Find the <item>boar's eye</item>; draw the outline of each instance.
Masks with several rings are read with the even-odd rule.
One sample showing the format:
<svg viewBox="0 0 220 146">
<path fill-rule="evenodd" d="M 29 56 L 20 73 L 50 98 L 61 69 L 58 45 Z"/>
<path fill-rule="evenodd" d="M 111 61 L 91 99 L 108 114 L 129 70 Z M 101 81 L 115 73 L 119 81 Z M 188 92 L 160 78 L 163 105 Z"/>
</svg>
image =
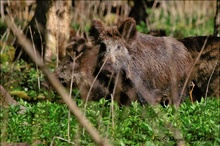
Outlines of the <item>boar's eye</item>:
<svg viewBox="0 0 220 146">
<path fill-rule="evenodd" d="M 100 52 L 105 52 L 106 50 L 106 45 L 103 43 L 101 43 L 100 46 Z"/>
<path fill-rule="evenodd" d="M 121 46 L 117 46 L 116 51 L 119 51 L 121 48 Z"/>
</svg>

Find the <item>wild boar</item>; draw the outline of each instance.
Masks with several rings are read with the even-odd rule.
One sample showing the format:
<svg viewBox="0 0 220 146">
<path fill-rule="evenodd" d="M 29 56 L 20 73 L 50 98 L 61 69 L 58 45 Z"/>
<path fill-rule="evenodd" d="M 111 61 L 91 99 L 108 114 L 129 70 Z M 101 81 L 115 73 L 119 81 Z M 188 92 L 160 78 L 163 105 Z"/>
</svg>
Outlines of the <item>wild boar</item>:
<svg viewBox="0 0 220 146">
<path fill-rule="evenodd" d="M 181 95 L 184 84 L 193 62 L 193 60 L 190 54 L 182 43 L 171 37 L 155 37 L 137 32 L 136 27 L 136 21 L 132 18 L 127 18 L 118 26 L 105 27 L 100 20 L 93 20 L 90 30 L 90 35 L 93 39 L 96 45 L 100 45 L 99 50 L 96 72 L 100 69 L 103 64 L 102 75 L 98 79 L 102 82 L 104 82 L 106 77 L 112 74 L 116 75 L 120 74 L 122 86 L 122 89 L 126 89 L 125 92 L 132 101 L 132 98 L 137 98 L 142 103 L 146 103 L 153 105 L 168 100 L 169 102 L 178 106 L 181 100 L 182 100 Z M 131 90 L 135 90 L 136 94 L 135 97 L 131 96 L 127 93 Z M 187 88 L 184 92 L 183 96 L 187 96 Z"/>
<path fill-rule="evenodd" d="M 95 82 L 95 77 L 93 74 L 97 61 L 98 49 L 94 46 L 88 44 L 85 38 L 77 37 L 73 37 L 72 40 L 72 44 L 68 49 L 68 55 L 63 59 L 58 67 L 55 72 L 59 78 L 62 83 L 70 86 L 71 82 L 71 79 L 73 79 L 72 81 L 75 86 L 75 87 L 79 89 L 81 95 L 81 99 L 82 99 L 86 100 L 88 96 L 88 100 L 98 100 L 108 95 L 109 93 L 108 89 L 97 80 Z"/>
</svg>

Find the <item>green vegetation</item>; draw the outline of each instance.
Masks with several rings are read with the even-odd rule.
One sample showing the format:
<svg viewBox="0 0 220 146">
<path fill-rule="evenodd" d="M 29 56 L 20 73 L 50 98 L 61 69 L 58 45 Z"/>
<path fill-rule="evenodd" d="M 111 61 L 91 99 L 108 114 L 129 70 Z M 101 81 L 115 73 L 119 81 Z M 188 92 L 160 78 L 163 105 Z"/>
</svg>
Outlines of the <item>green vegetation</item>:
<svg viewBox="0 0 220 146">
<path fill-rule="evenodd" d="M 138 102 L 134 102 L 130 107 L 123 106 L 119 107 L 115 102 L 113 107 L 112 103 L 103 99 L 98 102 L 89 102 L 86 109 L 86 115 L 91 122 L 104 137 L 108 138 L 111 143 L 115 145 L 176 145 L 177 141 L 169 125 L 170 124 L 182 134 L 182 138 L 186 141 L 187 145 L 220 145 L 220 137 L 219 133 L 220 127 L 220 116 L 219 111 L 220 103 L 219 99 L 209 97 L 205 102 L 204 98 L 201 103 L 197 102 L 193 104 L 188 100 L 182 104 L 178 110 L 171 106 L 164 107 L 158 106 L 153 107 L 147 106 L 141 106 Z M 21 114 L 19 106 L 11 106 L 8 108 L 1 107 L 0 119 L 1 131 L 0 141 L 15 142 L 27 142 L 31 145 L 37 141 L 42 145 L 48 145 L 53 142 L 56 145 L 73 145 L 66 142 L 69 140 L 76 144 L 79 143 L 82 145 L 94 145 L 92 140 L 88 133 L 84 132 L 84 130 L 79 124 L 72 114 L 68 119 L 68 109 L 66 105 L 61 103 L 59 95 L 52 89 L 49 90 L 45 87 L 41 85 L 39 89 L 38 80 L 43 83 L 45 80 L 41 72 L 34 67 L 34 65 L 30 65 L 23 61 L 12 63 L 8 57 L 1 64 L 1 74 L 5 76 L 1 80 L 1 84 L 6 87 L 12 97 L 18 101 L 20 105 L 25 106 L 25 112 Z M 85 103 L 81 100 L 77 98 L 77 103 L 80 108 L 84 110 Z M 73 90 L 73 97 L 75 97 L 77 90 Z M 68 129 L 68 120 L 70 122 L 70 126 Z M 68 130 L 71 132 L 68 138 Z M 11 50 L 9 46 L 7 50 Z"/>
<path fill-rule="evenodd" d="M 0 34 L 1 38 L 0 45 L 0 70 L 1 78 L 0 83 L 20 105 L 25 106 L 25 111 L 21 112 L 19 106 L 12 105 L 8 108 L 4 107 L 0 104 L 0 123 L 1 127 L 0 138 L 0 142 L 16 143 L 25 142 L 34 145 L 38 142 L 42 145 L 50 145 L 53 141 L 53 145 L 72 145 L 71 142 L 75 145 L 95 145 L 89 134 L 80 125 L 72 114 L 68 119 L 68 109 L 66 105 L 62 103 L 59 96 L 53 88 L 45 86 L 47 83 L 41 71 L 33 64 L 28 64 L 23 61 L 12 62 L 15 49 L 10 44 L 11 38 L 4 34 L 7 28 L 1 19 L 0 21 Z M 158 106 L 153 107 L 149 106 L 141 106 L 138 102 L 134 102 L 130 107 L 121 106 L 103 99 L 98 102 L 88 102 L 86 109 L 86 116 L 102 135 L 108 139 L 114 145 L 124 146 L 129 145 L 145 146 L 158 145 L 176 145 L 178 141 L 173 131 L 180 131 L 180 136 L 186 143 L 186 145 L 201 146 L 216 146 L 220 145 L 220 99 L 208 97 L 205 101 L 203 98 L 201 103 L 197 102 L 193 104 L 188 100 L 182 104 L 178 110 L 171 106 L 164 107 Z M 213 21 L 214 17 L 213 12 L 213 7 L 206 5 L 200 9 L 200 4 L 194 9 L 190 7 L 190 0 L 185 8 L 176 8 L 175 5 L 162 5 L 160 9 L 147 9 L 149 16 L 149 26 L 144 23 L 137 26 L 138 30 L 146 33 L 151 29 L 165 29 L 168 36 L 182 37 L 200 35 L 208 35 L 213 33 Z M 77 23 L 77 21 L 72 21 L 72 28 L 88 31 L 89 23 L 84 23 L 85 27 Z M 85 104 L 81 99 L 75 99 L 78 105 L 83 111 Z M 77 89 L 73 89 L 73 97 L 77 96 Z M 0 96 L 0 102 L 4 97 Z M 55 68 L 51 66 L 51 71 Z M 175 3 L 183 3 L 179 1 Z M 70 125 L 68 128 L 68 121 Z"/>
<path fill-rule="evenodd" d="M 161 3 L 161 7 L 159 8 L 155 8 L 153 9 L 149 8 L 146 10 L 149 15 L 148 20 L 149 25 L 147 25 L 143 22 L 137 27 L 139 31 L 146 33 L 150 30 L 153 29 L 153 30 L 158 29 L 165 29 L 168 36 L 173 36 L 179 38 L 187 37 L 189 36 L 208 35 L 212 35 L 214 31 L 214 18 L 215 8 L 213 7 L 213 3 L 207 2 L 202 3 L 198 1 L 162 1 Z"/>
<path fill-rule="evenodd" d="M 103 99 L 99 102 L 91 102 L 87 105 L 86 114 L 88 118 L 104 137 L 106 137 L 115 145 L 175 145 L 177 142 L 169 128 L 166 124 L 166 122 L 171 122 L 173 127 L 180 130 L 184 139 L 188 145 L 219 145 L 220 141 L 219 133 L 220 123 L 220 117 L 219 110 L 220 104 L 219 99 L 214 99 L 208 98 L 206 102 L 204 100 L 200 103 L 183 103 L 177 111 L 174 107 L 169 106 L 164 108 L 160 106 L 153 107 L 147 106 L 142 107 L 139 103 L 134 102 L 131 107 L 120 107 L 116 104 L 114 104 L 114 110 L 111 110 L 111 103 Z M 83 134 L 83 129 L 77 122 L 73 115 L 68 119 L 68 108 L 65 105 L 57 103 L 52 103 L 48 101 L 31 104 L 20 99 L 20 104 L 26 107 L 25 113 L 19 113 L 19 106 L 12 106 L 8 109 L 2 109 L 0 116 L 2 128 L 3 129 L 1 135 L 1 142 L 4 138 L 7 142 L 27 142 L 31 144 L 38 140 L 45 145 L 49 145 L 55 136 L 68 140 L 68 123 L 67 125 L 69 119 L 70 124 L 69 130 L 70 132 L 70 140 L 75 143 L 79 142 L 83 145 L 91 145 L 93 141 L 87 133 Z M 56 138 L 54 142 L 57 145 L 68 145 L 68 142 Z M 83 109 L 84 105 L 81 100 L 77 100 L 79 107 Z"/>
<path fill-rule="evenodd" d="M 41 84 L 44 80 L 43 75 L 41 71 L 35 68 L 33 64 L 27 64 L 26 62 L 22 61 L 12 63 L 5 61 L 7 62 L 2 63 L 1 66 L 1 73 L 2 77 L 0 83 L 2 85 L 9 91 L 10 91 L 10 95 L 17 99 L 21 98 L 30 101 L 37 101 L 42 100 L 46 98 L 50 100 L 54 99 L 55 95 L 54 92 L 46 91 L 46 87 Z"/>
</svg>

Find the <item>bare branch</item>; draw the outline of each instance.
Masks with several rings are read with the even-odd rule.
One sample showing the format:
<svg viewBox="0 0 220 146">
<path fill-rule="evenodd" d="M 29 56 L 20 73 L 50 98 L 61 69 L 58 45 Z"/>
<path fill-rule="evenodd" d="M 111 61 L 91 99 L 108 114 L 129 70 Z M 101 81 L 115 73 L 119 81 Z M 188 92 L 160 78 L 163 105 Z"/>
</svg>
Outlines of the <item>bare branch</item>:
<svg viewBox="0 0 220 146">
<path fill-rule="evenodd" d="M 65 90 L 65 89 L 59 81 L 55 76 L 44 64 L 43 59 L 39 54 L 38 52 L 34 53 L 34 49 L 31 43 L 21 32 L 13 22 L 9 19 L 5 19 L 5 21 L 7 25 L 12 31 L 18 39 L 19 44 L 23 47 L 26 52 L 30 57 L 41 69 L 52 85 L 60 95 L 65 103 L 66 103 L 70 110 L 75 116 L 78 121 L 88 132 L 94 140 L 97 145 L 102 146 L 106 146 L 110 145 L 106 140 L 102 138 L 96 129 L 92 125 L 89 121 L 83 114 L 81 110 L 77 107 L 76 102 L 70 99 L 68 94 Z"/>
<path fill-rule="evenodd" d="M 207 85 L 205 96 L 205 102 L 207 97 L 209 85 L 212 77 L 217 65 L 218 65 L 218 60 L 217 60 L 212 72 L 209 78 Z"/>
<path fill-rule="evenodd" d="M 17 101 L 14 100 L 7 91 L 8 90 L 5 90 L 3 86 L 0 84 L 0 95 L 2 98 L 0 100 L 2 103 L 2 105 L 8 107 L 6 106 L 13 105 L 17 105 L 18 104 Z"/>
<path fill-rule="evenodd" d="M 194 62 L 194 64 L 192 65 L 187 77 L 182 90 L 180 96 L 179 100 L 179 104 L 177 105 L 179 105 L 183 95 L 185 89 L 187 85 L 187 81 L 188 82 L 192 72 L 196 64 L 200 58 L 201 55 L 204 50 L 208 40 L 209 36 L 208 35 L 204 43 L 202 48 Z"/>
</svg>

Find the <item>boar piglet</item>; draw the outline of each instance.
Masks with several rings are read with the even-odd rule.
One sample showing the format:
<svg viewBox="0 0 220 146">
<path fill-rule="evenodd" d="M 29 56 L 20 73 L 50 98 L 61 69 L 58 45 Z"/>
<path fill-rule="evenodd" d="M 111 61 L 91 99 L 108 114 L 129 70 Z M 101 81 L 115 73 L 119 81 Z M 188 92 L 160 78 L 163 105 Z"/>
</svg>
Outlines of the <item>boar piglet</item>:
<svg viewBox="0 0 220 146">
<path fill-rule="evenodd" d="M 82 99 L 86 100 L 88 95 L 88 100 L 92 100 L 96 101 L 108 95 L 109 93 L 108 89 L 97 80 L 93 83 L 95 77 L 93 74 L 95 67 L 97 63 L 98 48 L 95 48 L 98 46 L 94 46 L 90 44 L 89 44 L 85 38 L 78 37 L 74 37 L 72 38 L 71 39 L 71 46 L 68 47 L 68 55 L 63 59 L 58 67 L 55 72 L 59 78 L 62 83 L 69 85 L 71 84 L 71 78 L 73 82 L 73 83 L 78 90 L 79 88 L 80 94 Z M 90 90 L 91 87 L 91 92 Z"/>
<path fill-rule="evenodd" d="M 100 45 L 97 68 L 100 69 L 104 62 L 104 66 L 101 73 L 105 74 L 98 80 L 102 80 L 103 76 L 108 77 L 110 74 L 119 75 L 121 81 L 122 91 L 126 93 L 131 100 L 138 99 L 142 103 L 146 103 L 153 105 L 164 101 L 168 99 L 170 104 L 174 104 L 178 106 L 181 100 L 180 95 L 185 81 L 193 62 L 192 57 L 183 44 L 175 39 L 170 37 L 155 37 L 137 32 L 136 27 L 136 21 L 132 18 L 126 18 L 118 27 L 114 26 L 108 27 L 104 26 L 100 20 L 93 20 L 90 30 L 90 35 L 94 40 L 97 45 Z M 184 91 L 183 97 L 187 95 L 187 90 Z M 133 93 L 135 90 L 136 94 Z"/>
<path fill-rule="evenodd" d="M 196 88 L 194 89 L 193 90 L 193 101 L 197 101 L 196 100 L 200 101 L 201 97 L 205 97 L 205 95 L 209 96 L 210 97 L 215 97 L 219 98 L 219 90 L 220 92 L 219 83 L 219 71 L 220 67 L 219 62 L 220 55 L 219 57 L 220 43 L 220 37 L 214 36 L 197 36 L 193 37 L 189 37 L 181 39 L 178 40 L 183 43 L 191 54 L 193 59 L 194 59 L 195 61 L 198 56 L 204 45 L 204 49 L 200 57 L 193 70 L 193 76 L 194 74 L 193 81 Z"/>
</svg>

